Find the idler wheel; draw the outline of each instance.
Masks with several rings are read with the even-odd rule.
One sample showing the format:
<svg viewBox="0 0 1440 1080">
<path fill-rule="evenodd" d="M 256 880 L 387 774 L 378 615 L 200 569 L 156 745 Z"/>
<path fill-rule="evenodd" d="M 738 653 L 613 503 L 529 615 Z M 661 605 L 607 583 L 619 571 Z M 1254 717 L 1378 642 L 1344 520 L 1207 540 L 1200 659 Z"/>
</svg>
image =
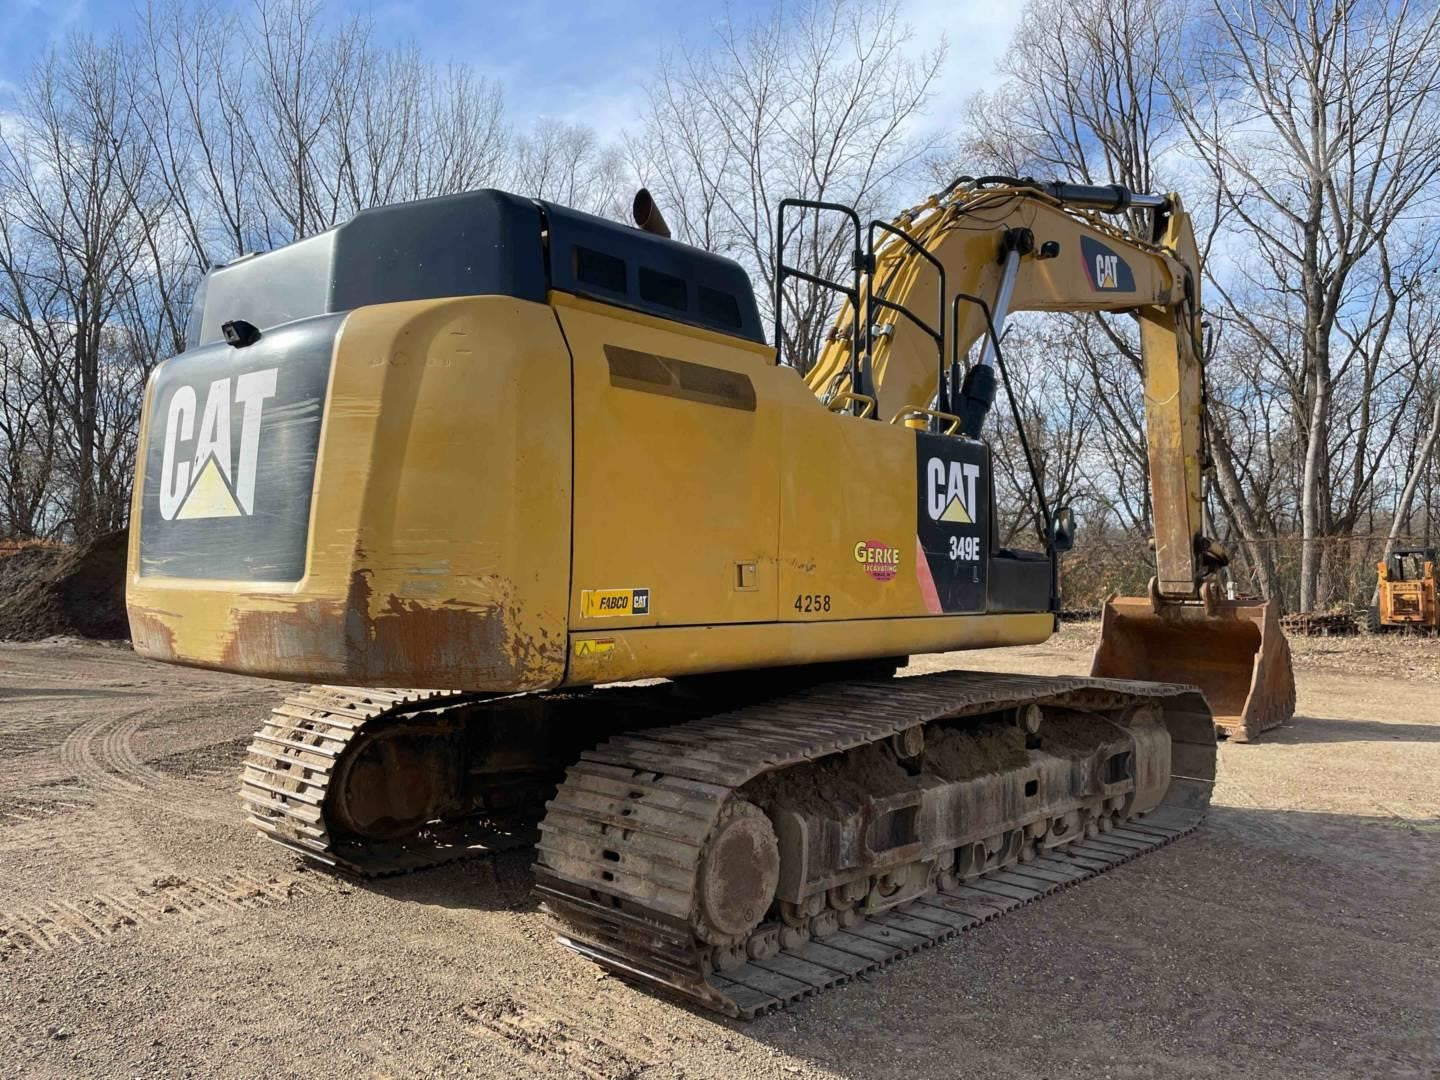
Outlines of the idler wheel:
<svg viewBox="0 0 1440 1080">
<path fill-rule="evenodd" d="M 327 800 L 327 818 L 340 834 L 366 840 L 398 840 L 414 834 L 428 822 L 442 816 L 455 797 L 458 779 L 457 755 L 451 732 L 434 725 L 412 727 L 397 726 L 377 731 L 355 743 L 338 764 Z"/>
<path fill-rule="evenodd" d="M 706 842 L 700 860 L 695 918 L 696 933 L 709 944 L 727 946 L 741 943 L 765 915 L 773 901 L 779 877 L 780 857 L 775 832 L 767 816 L 754 804 L 734 798 L 726 805 Z"/>
</svg>

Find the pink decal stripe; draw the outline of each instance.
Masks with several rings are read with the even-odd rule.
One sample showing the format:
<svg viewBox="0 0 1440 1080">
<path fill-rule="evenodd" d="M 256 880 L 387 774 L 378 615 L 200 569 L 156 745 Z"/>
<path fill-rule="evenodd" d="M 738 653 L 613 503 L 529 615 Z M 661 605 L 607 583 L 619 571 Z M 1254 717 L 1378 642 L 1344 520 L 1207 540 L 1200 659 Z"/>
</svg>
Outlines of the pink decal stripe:
<svg viewBox="0 0 1440 1080">
<path fill-rule="evenodd" d="M 917 534 L 916 541 L 916 576 L 927 610 L 932 614 L 942 614 L 943 612 L 936 587 L 929 567 L 928 560 L 920 539 Z"/>
</svg>

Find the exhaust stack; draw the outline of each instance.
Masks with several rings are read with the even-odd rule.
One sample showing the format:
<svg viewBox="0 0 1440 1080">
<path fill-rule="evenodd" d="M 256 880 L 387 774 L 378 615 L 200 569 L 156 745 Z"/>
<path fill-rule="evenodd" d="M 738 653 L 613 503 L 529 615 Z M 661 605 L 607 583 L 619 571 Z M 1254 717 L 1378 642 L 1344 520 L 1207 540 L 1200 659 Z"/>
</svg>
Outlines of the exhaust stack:
<svg viewBox="0 0 1440 1080">
<path fill-rule="evenodd" d="M 647 188 L 641 188 L 635 195 L 632 205 L 632 215 L 636 226 L 645 231 L 669 239 L 672 234 L 662 214 Z"/>
</svg>

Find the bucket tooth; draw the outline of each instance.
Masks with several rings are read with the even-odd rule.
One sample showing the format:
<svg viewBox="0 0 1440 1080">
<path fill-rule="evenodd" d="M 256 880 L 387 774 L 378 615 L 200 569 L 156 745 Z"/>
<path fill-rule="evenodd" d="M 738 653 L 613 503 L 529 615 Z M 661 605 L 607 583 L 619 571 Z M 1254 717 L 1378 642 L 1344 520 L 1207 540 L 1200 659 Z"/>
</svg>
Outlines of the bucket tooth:
<svg viewBox="0 0 1440 1080">
<path fill-rule="evenodd" d="M 1091 676 L 1192 685 L 1203 691 L 1219 728 L 1236 741 L 1244 742 L 1292 718 L 1295 707 L 1295 685 L 1289 645 L 1279 624 L 1277 609 L 1272 601 L 1220 600 L 1209 613 L 1202 605 L 1164 604 L 1158 610 L 1148 597 L 1110 597 L 1103 608 L 1101 638 L 1093 656 Z"/>
</svg>

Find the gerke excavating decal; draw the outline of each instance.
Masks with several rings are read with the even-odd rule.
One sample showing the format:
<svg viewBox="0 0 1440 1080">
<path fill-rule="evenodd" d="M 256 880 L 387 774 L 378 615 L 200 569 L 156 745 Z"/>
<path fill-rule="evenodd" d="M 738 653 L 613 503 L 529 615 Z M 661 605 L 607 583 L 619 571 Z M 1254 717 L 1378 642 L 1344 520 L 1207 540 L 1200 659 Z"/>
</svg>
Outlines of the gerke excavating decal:
<svg viewBox="0 0 1440 1080">
<path fill-rule="evenodd" d="M 140 522 L 140 574 L 276 582 L 299 581 L 305 570 L 311 500 L 332 352 L 343 315 L 305 319 L 265 333 L 257 342 L 240 349 L 219 342 L 189 351 L 160 365 L 151 381 Z"/>
<path fill-rule="evenodd" d="M 917 432 L 917 543 L 916 576 L 928 611 L 933 614 L 986 610 L 989 522 L 988 450 L 981 443 Z"/>
<path fill-rule="evenodd" d="M 866 573 L 875 580 L 888 582 L 896 577 L 900 563 L 901 554 L 899 549 L 881 541 L 869 540 L 856 542 L 853 548 L 853 555 L 856 562 L 861 564 Z"/>
</svg>

